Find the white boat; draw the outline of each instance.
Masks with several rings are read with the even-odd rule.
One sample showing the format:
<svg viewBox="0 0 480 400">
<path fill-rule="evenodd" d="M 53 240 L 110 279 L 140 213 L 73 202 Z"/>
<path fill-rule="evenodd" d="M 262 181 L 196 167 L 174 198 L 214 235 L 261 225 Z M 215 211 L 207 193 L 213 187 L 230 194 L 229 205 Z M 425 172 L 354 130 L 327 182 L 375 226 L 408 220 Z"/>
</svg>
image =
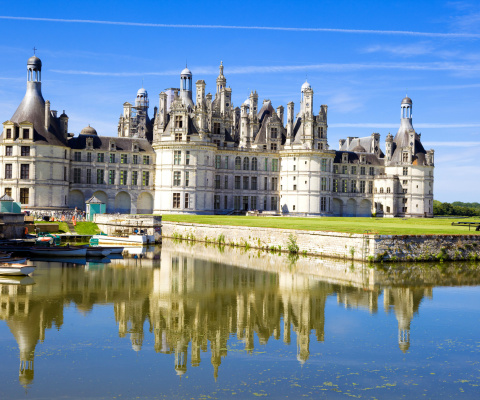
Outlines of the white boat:
<svg viewBox="0 0 480 400">
<path fill-rule="evenodd" d="M 53 247 L 39 248 L 33 247 L 29 249 L 30 253 L 38 256 L 53 257 L 86 257 L 87 249 L 79 247 L 60 246 L 58 247 Z"/>
<path fill-rule="evenodd" d="M 17 276 L 28 275 L 32 273 L 35 269 L 35 266 L 28 265 L 22 264 L 7 264 L 4 263 L 0 264 L 0 275 L 13 276 Z"/>
<path fill-rule="evenodd" d="M 119 236 L 97 235 L 93 235 L 90 241 L 90 245 L 94 245 L 121 246 L 133 246 L 146 245 L 148 242 L 148 235 L 130 235 L 125 237 Z"/>
<path fill-rule="evenodd" d="M 7 263 L 22 264 L 26 262 L 27 260 L 27 258 L 9 258 L 7 259 L 2 259 L 1 258 L 0 263 Z"/>
</svg>

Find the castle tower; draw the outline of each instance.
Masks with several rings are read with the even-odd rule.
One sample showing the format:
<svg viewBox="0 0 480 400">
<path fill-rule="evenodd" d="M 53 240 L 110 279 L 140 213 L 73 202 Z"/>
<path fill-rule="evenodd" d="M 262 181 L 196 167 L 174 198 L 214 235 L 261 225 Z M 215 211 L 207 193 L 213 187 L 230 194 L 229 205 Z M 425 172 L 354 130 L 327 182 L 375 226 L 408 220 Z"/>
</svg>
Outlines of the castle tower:
<svg viewBox="0 0 480 400">
<path fill-rule="evenodd" d="M 185 105 L 189 106 L 193 109 L 194 105 L 192 99 L 192 73 L 187 67 L 182 70 L 180 77 L 180 97 Z"/>
</svg>

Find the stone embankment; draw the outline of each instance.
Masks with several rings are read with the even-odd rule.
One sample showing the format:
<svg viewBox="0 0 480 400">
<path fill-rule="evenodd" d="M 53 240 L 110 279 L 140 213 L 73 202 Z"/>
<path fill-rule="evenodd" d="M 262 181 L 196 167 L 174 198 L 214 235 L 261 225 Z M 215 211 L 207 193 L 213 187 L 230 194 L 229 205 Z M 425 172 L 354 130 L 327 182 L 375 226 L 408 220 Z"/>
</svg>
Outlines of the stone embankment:
<svg viewBox="0 0 480 400">
<path fill-rule="evenodd" d="M 410 235 L 406 236 L 369 234 L 355 234 L 331 232 L 236 226 L 213 225 L 163 221 L 162 226 L 162 236 L 171 238 L 207 242 L 215 242 L 228 245 L 269 250 L 289 251 L 293 245 L 297 247 L 300 254 L 304 254 L 356 260 L 365 260 L 370 262 L 393 261 L 464 260 L 480 260 L 480 235 Z"/>
</svg>

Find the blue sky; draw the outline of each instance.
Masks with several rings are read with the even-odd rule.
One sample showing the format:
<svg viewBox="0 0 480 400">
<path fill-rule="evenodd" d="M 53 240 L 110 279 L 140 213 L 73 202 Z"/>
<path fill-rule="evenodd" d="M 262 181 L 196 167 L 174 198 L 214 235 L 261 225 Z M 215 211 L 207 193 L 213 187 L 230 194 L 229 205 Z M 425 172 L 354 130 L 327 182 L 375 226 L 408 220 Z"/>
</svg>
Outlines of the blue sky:
<svg viewBox="0 0 480 400">
<path fill-rule="evenodd" d="M 366 136 L 379 131 L 383 144 L 386 134 L 398 130 L 401 100 L 407 92 L 413 101 L 413 123 L 426 148 L 435 148 L 435 199 L 443 201 L 480 201 L 480 164 L 480 6 L 479 2 L 417 1 L 289 1 L 243 2 L 83 1 L 0 1 L 0 118 L 4 121 L 11 117 L 24 95 L 26 76 L 26 61 L 32 54 L 34 45 L 43 63 L 42 77 L 44 97 L 60 112 L 65 109 L 70 118 L 70 131 L 76 134 L 90 123 L 102 135 L 116 135 L 116 126 L 125 101 L 133 101 L 142 81 L 150 96 L 151 116 L 161 90 L 178 86 L 179 74 L 187 61 L 195 80 L 204 79 L 210 92 L 214 91 L 219 62 L 223 60 L 228 85 L 232 87 L 234 105 L 239 106 L 252 90 L 257 90 L 260 99 L 269 98 L 275 107 L 295 101 L 297 112 L 301 86 L 307 77 L 314 90 L 314 109 L 317 113 L 321 104 L 328 104 L 329 142 L 331 148 L 338 148 L 338 139 L 350 136 Z"/>
</svg>

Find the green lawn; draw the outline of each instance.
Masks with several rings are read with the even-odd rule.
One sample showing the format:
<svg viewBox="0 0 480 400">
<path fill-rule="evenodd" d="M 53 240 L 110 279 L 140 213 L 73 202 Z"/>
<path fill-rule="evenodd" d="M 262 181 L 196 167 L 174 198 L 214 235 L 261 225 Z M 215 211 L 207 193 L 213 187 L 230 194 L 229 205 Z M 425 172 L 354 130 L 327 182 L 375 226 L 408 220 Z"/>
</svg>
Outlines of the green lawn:
<svg viewBox="0 0 480 400">
<path fill-rule="evenodd" d="M 367 230 L 380 234 L 412 235 L 437 234 L 480 234 L 473 229 L 469 231 L 468 227 L 452 226 L 451 223 L 455 221 L 480 221 L 480 217 L 464 219 L 442 219 L 438 218 L 430 219 L 413 219 L 369 218 L 330 217 L 312 218 L 282 217 L 258 217 L 236 216 L 196 215 L 171 215 L 162 215 L 163 221 L 239 226 L 266 227 L 274 228 L 308 230 L 344 232 L 351 233 L 363 233 Z"/>
<path fill-rule="evenodd" d="M 80 221 L 76 223 L 75 229 L 76 233 L 80 235 L 93 235 L 101 233 L 96 223 L 92 222 L 84 221 Z"/>
</svg>

